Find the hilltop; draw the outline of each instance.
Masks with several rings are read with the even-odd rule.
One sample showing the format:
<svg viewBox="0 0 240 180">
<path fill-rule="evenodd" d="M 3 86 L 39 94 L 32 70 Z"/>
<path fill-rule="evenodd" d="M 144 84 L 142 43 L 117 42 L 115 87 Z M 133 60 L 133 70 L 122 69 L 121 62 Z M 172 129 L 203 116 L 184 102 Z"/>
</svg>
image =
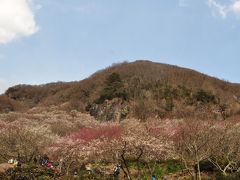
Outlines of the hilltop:
<svg viewBox="0 0 240 180">
<path fill-rule="evenodd" d="M 240 113 L 240 104 L 239 100 L 240 94 L 240 84 L 236 84 L 224 81 L 198 72 L 193 70 L 176 66 L 148 61 L 136 61 L 129 63 L 127 62 L 116 64 L 95 73 L 88 78 L 81 81 L 71 82 L 59 82 L 36 86 L 28 85 L 19 85 L 9 88 L 0 98 L 0 112 L 21 111 L 35 107 L 43 107 L 57 106 L 59 109 L 69 111 L 75 109 L 81 112 L 87 112 L 99 119 L 104 120 L 119 120 L 128 117 L 134 117 L 139 119 L 177 117 L 175 118 L 190 117 L 194 117 L 223 119 Z"/>
</svg>

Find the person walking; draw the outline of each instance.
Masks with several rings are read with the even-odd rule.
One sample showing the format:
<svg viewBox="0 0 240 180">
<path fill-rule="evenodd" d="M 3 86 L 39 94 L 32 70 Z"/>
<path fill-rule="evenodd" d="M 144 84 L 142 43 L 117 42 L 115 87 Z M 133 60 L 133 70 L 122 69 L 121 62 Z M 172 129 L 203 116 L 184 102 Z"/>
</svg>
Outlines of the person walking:
<svg viewBox="0 0 240 180">
<path fill-rule="evenodd" d="M 118 177 L 120 173 L 120 165 L 118 163 L 114 168 L 113 175 L 114 177 Z"/>
<path fill-rule="evenodd" d="M 152 175 L 152 180 L 157 180 L 156 176 L 154 175 Z"/>
</svg>

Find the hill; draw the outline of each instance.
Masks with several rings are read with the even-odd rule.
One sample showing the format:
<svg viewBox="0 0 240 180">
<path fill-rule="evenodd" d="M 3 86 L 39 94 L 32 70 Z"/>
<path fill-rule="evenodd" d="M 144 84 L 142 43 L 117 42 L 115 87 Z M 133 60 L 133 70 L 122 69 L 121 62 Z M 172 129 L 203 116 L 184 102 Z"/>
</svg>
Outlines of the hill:
<svg viewBox="0 0 240 180">
<path fill-rule="evenodd" d="M 69 111 L 75 109 L 82 112 L 87 112 L 99 119 L 104 120 L 119 120 L 128 117 L 133 117 L 141 119 L 153 118 L 158 117 L 162 118 L 173 117 L 179 118 L 184 117 L 195 117 L 224 119 L 230 116 L 240 114 L 240 105 L 239 101 L 240 93 L 240 84 L 236 84 L 217 79 L 198 72 L 193 70 L 166 64 L 156 63 L 149 61 L 137 61 L 129 63 L 126 62 L 114 65 L 103 70 L 97 72 L 88 78 L 81 81 L 73 82 L 59 82 L 36 86 L 24 85 L 19 85 L 9 88 L 4 95 L 0 96 L 0 112 L 20 111 L 35 107 L 43 107 L 57 106 L 59 109 Z"/>
</svg>

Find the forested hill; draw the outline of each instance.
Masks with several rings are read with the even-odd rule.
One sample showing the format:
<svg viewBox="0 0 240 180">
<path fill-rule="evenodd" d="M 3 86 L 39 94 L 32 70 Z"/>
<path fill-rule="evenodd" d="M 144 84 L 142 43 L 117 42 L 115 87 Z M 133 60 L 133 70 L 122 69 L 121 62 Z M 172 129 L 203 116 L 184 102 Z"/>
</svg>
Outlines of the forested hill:
<svg viewBox="0 0 240 180">
<path fill-rule="evenodd" d="M 230 116 L 240 114 L 240 85 L 231 83 L 211 77 L 193 70 L 165 64 L 150 62 L 152 61 L 136 61 L 134 62 L 117 64 L 97 72 L 88 78 L 81 81 L 64 83 L 64 82 L 52 83 L 38 86 L 22 85 L 15 86 L 8 89 L 5 94 L 0 96 L 0 112 L 21 111 L 38 106 L 42 106 L 46 107 L 54 105 L 61 109 L 69 111 L 75 109 L 83 112 L 87 112 L 99 119 L 106 120 L 118 120 L 127 117 L 134 117 L 142 119 L 152 118 L 183 117 L 190 117 L 194 116 L 224 119 Z"/>
</svg>

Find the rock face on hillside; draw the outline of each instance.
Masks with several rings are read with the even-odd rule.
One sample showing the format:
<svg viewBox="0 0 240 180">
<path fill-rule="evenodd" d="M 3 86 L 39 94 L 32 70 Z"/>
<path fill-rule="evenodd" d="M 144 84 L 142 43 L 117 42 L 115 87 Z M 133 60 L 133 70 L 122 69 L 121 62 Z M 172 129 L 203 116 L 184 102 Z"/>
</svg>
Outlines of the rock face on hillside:
<svg viewBox="0 0 240 180">
<path fill-rule="evenodd" d="M 94 116 L 97 120 L 98 119 L 105 121 L 112 121 L 112 120 L 116 121 L 120 121 L 125 118 L 126 118 L 129 112 L 129 107 L 127 103 L 125 102 L 121 102 L 121 100 L 119 99 L 114 99 L 112 100 L 106 100 L 104 103 L 100 104 L 92 104 L 90 108 L 89 109 L 90 115 Z"/>
</svg>

